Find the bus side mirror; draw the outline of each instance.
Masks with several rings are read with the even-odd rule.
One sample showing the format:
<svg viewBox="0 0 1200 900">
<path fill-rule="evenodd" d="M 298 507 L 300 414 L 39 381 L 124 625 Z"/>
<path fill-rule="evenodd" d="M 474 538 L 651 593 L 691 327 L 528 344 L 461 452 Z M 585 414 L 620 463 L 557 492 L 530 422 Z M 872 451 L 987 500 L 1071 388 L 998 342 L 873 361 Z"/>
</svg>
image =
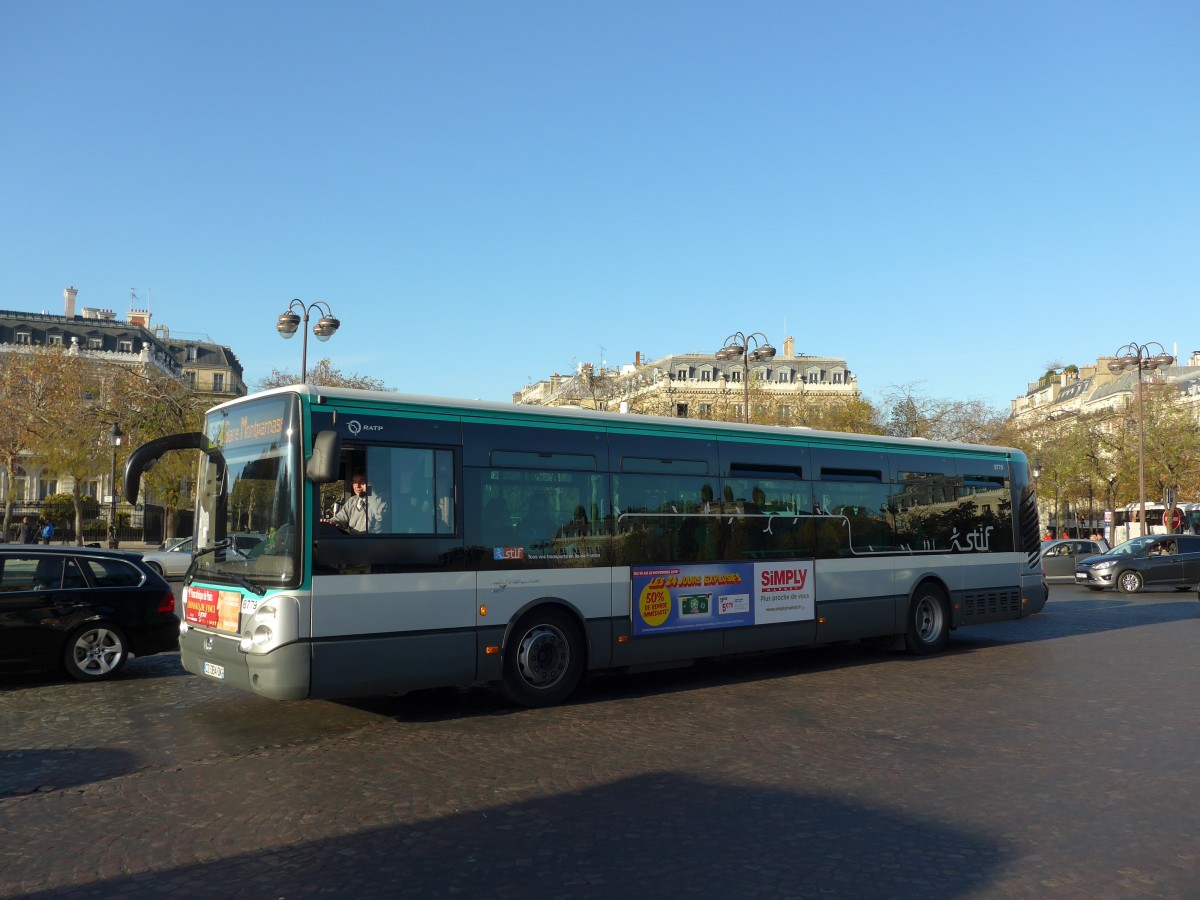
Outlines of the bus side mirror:
<svg viewBox="0 0 1200 900">
<path fill-rule="evenodd" d="M 340 478 L 339 465 L 341 450 L 340 436 L 334 431 L 326 430 L 318 433 L 314 438 L 313 451 L 306 465 L 306 477 L 310 482 L 320 484 L 332 483 Z"/>
</svg>

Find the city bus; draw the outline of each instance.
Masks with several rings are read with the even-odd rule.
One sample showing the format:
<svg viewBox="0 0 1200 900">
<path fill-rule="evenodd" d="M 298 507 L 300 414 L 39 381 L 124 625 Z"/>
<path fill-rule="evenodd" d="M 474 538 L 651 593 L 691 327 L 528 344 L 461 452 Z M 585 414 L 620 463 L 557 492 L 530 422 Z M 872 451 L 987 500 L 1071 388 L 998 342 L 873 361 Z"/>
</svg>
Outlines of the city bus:
<svg viewBox="0 0 1200 900">
<path fill-rule="evenodd" d="M 159 438 L 133 451 L 123 473 L 126 498 L 135 501 L 141 472 L 168 450 L 200 450 L 194 561 L 185 579 L 180 643 L 183 666 L 194 675 L 277 700 L 402 694 L 415 689 L 494 684 L 515 704 L 545 707 L 565 700 L 588 672 L 678 667 L 703 659 L 867 639 L 919 655 L 943 650 L 953 629 L 1034 615 L 1045 606 L 1036 505 L 1025 455 L 1015 449 L 594 411 L 431 398 L 298 384 L 223 403 L 207 413 L 205 431 Z"/>
<path fill-rule="evenodd" d="M 1141 520 L 1141 507 L 1139 502 L 1133 502 L 1112 511 L 1110 543 L 1114 546 L 1128 539 L 1146 534 L 1158 534 L 1167 533 L 1172 530 L 1164 522 L 1164 513 L 1166 508 L 1161 502 L 1149 501 L 1145 503 L 1146 515 L 1146 526 L 1144 532 L 1139 524 Z M 1200 534 L 1200 503 L 1192 502 L 1176 502 L 1175 507 L 1181 511 L 1181 525 L 1178 530 L 1182 533 L 1193 534 Z"/>
</svg>

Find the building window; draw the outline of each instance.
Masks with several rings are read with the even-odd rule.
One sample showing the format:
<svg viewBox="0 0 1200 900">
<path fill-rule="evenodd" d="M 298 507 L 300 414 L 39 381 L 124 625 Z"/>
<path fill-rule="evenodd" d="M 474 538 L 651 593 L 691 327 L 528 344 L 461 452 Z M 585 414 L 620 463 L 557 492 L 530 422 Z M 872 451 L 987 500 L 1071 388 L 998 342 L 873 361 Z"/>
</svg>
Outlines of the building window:
<svg viewBox="0 0 1200 900">
<path fill-rule="evenodd" d="M 216 372 L 213 376 L 213 392 L 223 392 L 225 389 L 225 382 L 224 375 Z"/>
<path fill-rule="evenodd" d="M 38 500 L 44 500 L 48 497 L 58 493 L 58 483 L 57 479 L 40 478 L 38 484 Z"/>
<path fill-rule="evenodd" d="M 676 380 L 687 380 L 688 376 L 688 370 L 685 368 L 680 368 L 677 373 Z"/>
<path fill-rule="evenodd" d="M 740 420 L 742 416 L 742 404 L 733 404 L 732 407 L 733 412 L 736 419 Z"/>
<path fill-rule="evenodd" d="M 791 417 L 791 407 L 787 405 L 783 405 L 780 409 L 780 413 L 782 421 L 788 421 Z"/>
<path fill-rule="evenodd" d="M 712 374 L 711 370 L 703 369 L 700 374 L 700 380 L 703 382 L 707 382 L 712 380 Z"/>
<path fill-rule="evenodd" d="M 62 334 L 48 334 L 48 341 L 50 346 L 61 346 L 63 343 L 63 338 Z"/>
<path fill-rule="evenodd" d="M 17 345 L 27 345 L 31 344 L 31 332 L 27 331 L 17 331 L 15 335 Z"/>
<path fill-rule="evenodd" d="M 121 352 L 128 353 L 132 352 L 132 340 L 120 340 L 118 343 L 118 350 Z"/>
<path fill-rule="evenodd" d="M 790 370 L 783 369 L 779 371 L 777 380 L 781 383 L 788 383 L 790 380 Z"/>
<path fill-rule="evenodd" d="M 186 357 L 188 361 L 195 361 L 197 358 L 197 347 L 193 345 L 187 346 L 187 352 Z"/>
<path fill-rule="evenodd" d="M 102 349 L 102 338 L 98 337 L 88 337 L 88 348 L 94 350 Z"/>
<path fill-rule="evenodd" d="M 707 418 L 711 416 L 712 410 L 712 403 L 701 403 L 699 406 L 699 413 L 702 418 Z"/>
<path fill-rule="evenodd" d="M 675 413 L 676 417 L 687 418 L 688 414 L 688 403 L 676 403 L 675 408 L 676 406 Z"/>
<path fill-rule="evenodd" d="M 25 470 L 20 466 L 16 466 L 12 487 L 12 498 L 16 501 L 24 501 L 26 498 L 26 488 L 27 480 Z"/>
<path fill-rule="evenodd" d="M 185 380 L 192 389 L 196 388 L 195 387 L 195 372 L 191 370 L 186 370 L 183 374 Z"/>
<path fill-rule="evenodd" d="M 729 372 L 729 380 L 733 382 L 741 382 L 741 371 L 736 369 Z"/>
</svg>

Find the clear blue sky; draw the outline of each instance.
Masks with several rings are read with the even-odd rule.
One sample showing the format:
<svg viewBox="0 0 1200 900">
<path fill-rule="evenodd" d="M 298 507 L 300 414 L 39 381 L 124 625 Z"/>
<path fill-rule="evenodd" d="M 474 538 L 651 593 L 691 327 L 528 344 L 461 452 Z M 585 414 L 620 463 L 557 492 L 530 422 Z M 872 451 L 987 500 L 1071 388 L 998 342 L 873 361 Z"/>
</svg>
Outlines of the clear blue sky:
<svg viewBox="0 0 1200 900">
<path fill-rule="evenodd" d="M 1003 408 L 1052 362 L 1085 364 L 1129 341 L 1160 341 L 1184 355 L 1200 346 L 1200 2 L 1122 2 L 654 2 L 70 2 L 11 0 L 0 5 L 0 308 L 62 311 L 62 288 L 77 286 L 80 304 L 126 311 L 132 287 L 174 335 L 205 334 L 236 349 L 252 383 L 276 367 L 299 369 L 300 341 L 280 341 L 273 322 L 292 297 L 327 300 L 344 325 L 327 345 L 310 340 L 309 353 L 415 393 L 506 400 L 525 383 L 586 361 L 616 364 L 678 352 L 716 350 L 731 331 L 763 331 L 777 347 L 789 333 L 803 353 L 846 357 L 868 398 L 910 383 L 932 398 L 985 400 Z"/>
</svg>

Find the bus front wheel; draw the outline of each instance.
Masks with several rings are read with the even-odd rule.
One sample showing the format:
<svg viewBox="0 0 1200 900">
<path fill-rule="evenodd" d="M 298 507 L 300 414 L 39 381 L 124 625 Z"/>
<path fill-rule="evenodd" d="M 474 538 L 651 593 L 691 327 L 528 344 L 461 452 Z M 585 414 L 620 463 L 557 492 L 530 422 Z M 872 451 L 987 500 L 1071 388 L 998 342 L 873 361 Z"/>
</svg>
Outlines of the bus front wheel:
<svg viewBox="0 0 1200 900">
<path fill-rule="evenodd" d="M 504 694 L 511 702 L 528 707 L 544 707 L 559 704 L 570 695 L 581 679 L 585 664 L 583 641 L 576 621 L 566 611 L 553 607 L 543 607 L 526 614 L 517 622 L 504 649 L 502 686 Z"/>
<path fill-rule="evenodd" d="M 921 585 L 911 600 L 908 616 L 908 625 L 905 638 L 906 648 L 909 653 L 920 655 L 935 653 L 944 650 L 948 643 L 950 627 L 947 601 L 941 590 L 932 585 Z"/>
</svg>

